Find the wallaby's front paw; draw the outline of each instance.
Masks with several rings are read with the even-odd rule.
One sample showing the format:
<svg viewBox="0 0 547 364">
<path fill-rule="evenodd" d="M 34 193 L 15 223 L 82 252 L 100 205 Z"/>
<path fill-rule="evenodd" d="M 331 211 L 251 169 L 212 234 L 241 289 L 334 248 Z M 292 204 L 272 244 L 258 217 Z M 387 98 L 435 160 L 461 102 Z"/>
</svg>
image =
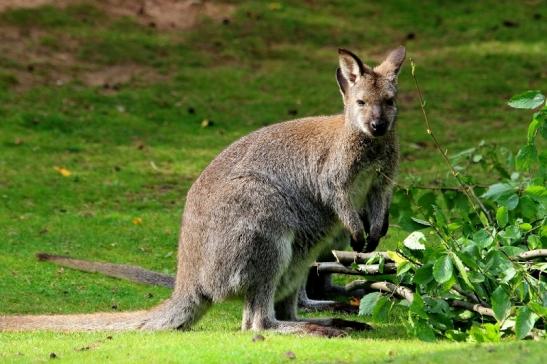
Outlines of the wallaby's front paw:
<svg viewBox="0 0 547 364">
<path fill-rule="evenodd" d="M 364 232 L 360 232 L 355 235 L 352 236 L 350 244 L 353 250 L 357 252 L 362 252 L 364 247 L 367 243 Z"/>
<path fill-rule="evenodd" d="M 347 336 L 347 332 L 341 329 L 335 328 L 336 327 L 318 325 L 318 324 L 309 323 L 305 325 L 305 332 L 310 335 L 319 336 L 330 338 L 335 337 L 342 337 Z"/>
<path fill-rule="evenodd" d="M 376 238 L 369 235 L 367 238 L 362 251 L 366 253 L 372 252 L 377 248 L 379 244 L 380 238 Z"/>
</svg>

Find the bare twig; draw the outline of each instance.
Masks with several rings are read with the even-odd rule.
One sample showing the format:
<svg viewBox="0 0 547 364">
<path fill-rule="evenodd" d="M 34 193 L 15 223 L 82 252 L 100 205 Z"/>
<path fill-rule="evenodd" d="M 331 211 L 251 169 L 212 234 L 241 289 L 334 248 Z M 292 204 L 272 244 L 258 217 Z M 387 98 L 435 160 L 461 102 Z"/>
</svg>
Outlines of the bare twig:
<svg viewBox="0 0 547 364">
<path fill-rule="evenodd" d="M 344 251 L 332 250 L 333 255 L 340 264 L 348 265 L 354 263 L 364 263 L 370 259 L 374 257 L 381 256 L 387 261 L 392 262 L 387 253 L 385 252 L 360 253 L 356 252 Z"/>
<path fill-rule="evenodd" d="M 476 195 L 473 189 L 464 182 L 459 174 L 451 164 L 446 151 L 442 148 L 431 127 L 425 108 L 425 102 L 423 98 L 422 92 L 415 74 L 415 65 L 412 59 L 410 59 L 412 71 L 411 72 L 419 98 L 422 112 L 426 125 L 426 132 L 431 138 L 437 150 L 439 151 L 451 172 L 451 173 L 456 179 L 459 184 L 462 188 L 462 192 L 466 195 L 472 206 L 477 213 L 478 214 L 479 209 L 477 208 L 477 204 L 485 214 L 490 224 L 493 221 L 488 210 Z"/>
<path fill-rule="evenodd" d="M 386 262 L 393 262 L 386 252 L 359 253 L 359 252 L 346 251 L 332 250 L 332 254 L 336 259 L 338 263 L 345 265 L 349 265 L 353 263 L 364 263 L 373 257 L 378 256 L 383 256 Z M 537 249 L 524 252 L 512 257 L 507 255 L 508 258 L 512 258 L 522 262 L 529 261 L 534 259 L 547 257 L 547 249 Z"/>
<path fill-rule="evenodd" d="M 518 260 L 522 261 L 526 261 L 531 260 L 537 258 L 547 257 L 547 249 L 536 249 L 538 250 L 533 250 L 527 251 L 517 255 L 515 258 Z"/>
<path fill-rule="evenodd" d="M 474 311 L 482 315 L 486 316 L 495 317 L 492 309 L 484 307 L 484 306 L 477 304 L 470 303 L 465 301 L 457 300 L 453 300 L 448 303 L 453 307 L 463 308 Z"/>
<path fill-rule="evenodd" d="M 335 273 L 353 275 L 369 275 L 388 274 L 392 274 L 396 272 L 396 265 L 393 263 L 386 263 L 383 268 L 383 272 L 380 272 L 380 264 L 369 264 L 371 265 L 359 264 L 357 269 L 352 269 L 347 267 L 340 263 L 334 262 L 320 262 L 313 265 L 316 267 L 318 273 Z"/>
<path fill-rule="evenodd" d="M 412 303 L 414 297 L 414 293 L 410 288 L 403 286 L 398 286 L 390 282 L 371 282 L 363 280 L 356 280 L 345 286 L 348 291 L 357 289 L 374 290 L 392 293 Z M 485 316 L 495 317 L 492 309 L 485 307 L 481 305 L 459 300 L 452 300 L 448 302 L 452 307 L 459 308 L 464 308 L 478 313 Z"/>
</svg>

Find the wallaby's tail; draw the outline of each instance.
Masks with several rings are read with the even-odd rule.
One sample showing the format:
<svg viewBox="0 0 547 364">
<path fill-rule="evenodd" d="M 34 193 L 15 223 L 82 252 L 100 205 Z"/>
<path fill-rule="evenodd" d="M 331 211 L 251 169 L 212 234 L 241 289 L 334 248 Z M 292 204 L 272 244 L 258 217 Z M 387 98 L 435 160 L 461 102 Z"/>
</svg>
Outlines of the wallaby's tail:
<svg viewBox="0 0 547 364">
<path fill-rule="evenodd" d="M 83 271 L 95 273 L 101 273 L 109 276 L 146 284 L 163 286 L 169 288 L 174 288 L 175 277 L 141 268 L 142 267 L 120 264 L 114 264 L 101 262 L 97 262 L 75 259 L 70 257 L 57 255 L 52 255 L 45 253 L 37 253 L 36 255 L 39 260 L 52 262 L 61 266 L 67 267 Z"/>
<path fill-rule="evenodd" d="M 210 305 L 210 300 L 199 294 L 179 294 L 148 311 L 142 311 L 115 313 L 80 314 L 72 315 L 36 315 L 14 316 L 0 316 L 0 331 L 17 331 L 40 330 L 73 331 L 118 330 L 151 330 L 184 329 L 188 328 L 199 319 Z"/>
</svg>

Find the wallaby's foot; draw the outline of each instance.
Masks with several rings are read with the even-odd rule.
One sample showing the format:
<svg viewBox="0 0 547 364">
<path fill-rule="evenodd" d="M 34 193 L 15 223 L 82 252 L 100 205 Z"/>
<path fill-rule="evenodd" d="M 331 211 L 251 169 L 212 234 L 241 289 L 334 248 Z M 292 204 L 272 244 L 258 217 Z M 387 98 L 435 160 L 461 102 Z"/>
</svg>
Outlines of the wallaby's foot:
<svg viewBox="0 0 547 364">
<path fill-rule="evenodd" d="M 332 321 L 331 325 L 334 327 L 343 329 L 347 329 L 357 331 L 368 331 L 373 329 L 372 326 L 368 325 L 368 324 L 356 321 L 333 318 Z"/>
<path fill-rule="evenodd" d="M 305 333 L 310 335 L 330 338 L 337 337 L 342 337 L 347 336 L 347 331 L 331 326 L 326 326 L 318 324 L 312 323 L 307 323 L 304 327 Z"/>
<path fill-rule="evenodd" d="M 297 321 L 289 321 L 267 320 L 260 322 L 254 322 L 252 329 L 254 331 L 261 331 L 266 330 L 283 334 L 300 334 L 325 337 L 329 338 L 336 337 L 342 337 L 347 335 L 346 330 L 321 323 L 311 322 L 307 320 Z"/>
<path fill-rule="evenodd" d="M 374 329 L 370 325 L 356 321 L 334 318 L 309 318 L 301 320 L 311 324 L 316 325 L 338 329 L 346 331 L 366 331 Z"/>
</svg>

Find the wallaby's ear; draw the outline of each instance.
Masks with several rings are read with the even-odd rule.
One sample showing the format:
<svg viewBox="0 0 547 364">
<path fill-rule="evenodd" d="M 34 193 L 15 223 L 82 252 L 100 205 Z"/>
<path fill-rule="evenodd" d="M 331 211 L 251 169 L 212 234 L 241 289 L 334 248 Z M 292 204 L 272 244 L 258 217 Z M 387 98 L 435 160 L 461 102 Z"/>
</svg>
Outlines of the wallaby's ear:
<svg viewBox="0 0 547 364">
<path fill-rule="evenodd" d="M 341 75 L 346 81 L 350 85 L 354 83 L 361 76 L 365 73 L 371 73 L 372 71 L 368 66 L 364 65 L 362 61 L 353 53 L 345 49 L 340 48 L 338 51 L 339 56 L 339 60 Z M 337 77 L 338 79 L 338 72 Z"/>
<path fill-rule="evenodd" d="M 339 87 L 340 91 L 343 97 L 345 95 L 347 90 L 349 86 L 348 82 L 344 77 L 342 73 L 341 68 L 337 68 L 336 73 L 336 77 Z"/>
<path fill-rule="evenodd" d="M 395 81 L 400 71 L 402 65 L 405 59 L 406 51 L 403 46 L 400 46 L 392 51 L 391 51 L 383 63 L 376 67 L 375 66 L 375 71 L 394 81 Z"/>
</svg>

